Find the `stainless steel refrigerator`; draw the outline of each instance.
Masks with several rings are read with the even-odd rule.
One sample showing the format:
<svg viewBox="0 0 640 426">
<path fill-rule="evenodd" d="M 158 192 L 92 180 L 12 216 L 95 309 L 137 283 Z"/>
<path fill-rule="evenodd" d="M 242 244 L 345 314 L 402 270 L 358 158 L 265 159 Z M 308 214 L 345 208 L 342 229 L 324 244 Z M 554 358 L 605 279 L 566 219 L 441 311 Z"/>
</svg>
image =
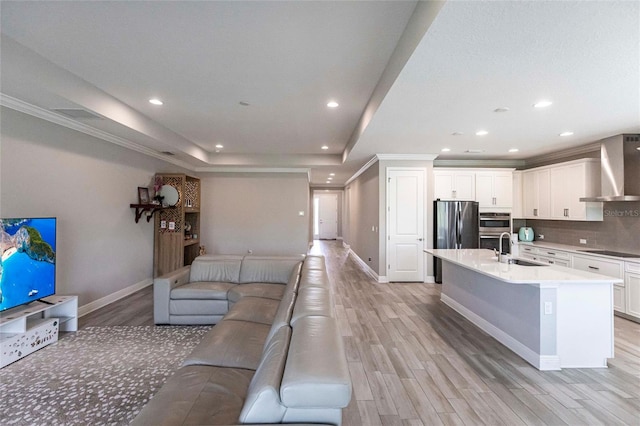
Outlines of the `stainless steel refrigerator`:
<svg viewBox="0 0 640 426">
<path fill-rule="evenodd" d="M 471 201 L 444 201 L 436 200 L 434 203 L 434 249 L 443 249 L 479 248 L 479 203 Z M 436 283 L 442 283 L 442 264 L 440 259 L 434 257 L 435 277 Z"/>
</svg>

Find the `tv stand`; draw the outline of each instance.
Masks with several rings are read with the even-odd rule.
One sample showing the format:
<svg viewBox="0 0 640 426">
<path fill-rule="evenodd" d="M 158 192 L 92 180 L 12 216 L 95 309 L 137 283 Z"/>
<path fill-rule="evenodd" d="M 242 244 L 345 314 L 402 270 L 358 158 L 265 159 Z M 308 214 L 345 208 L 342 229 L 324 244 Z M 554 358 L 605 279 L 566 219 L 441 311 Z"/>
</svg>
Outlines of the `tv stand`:
<svg viewBox="0 0 640 426">
<path fill-rule="evenodd" d="M 5 366 L 41 348 L 57 341 L 58 331 L 77 331 L 78 325 L 78 313 L 77 296 L 52 296 L 33 302 L 0 313 L 0 368 Z"/>
</svg>

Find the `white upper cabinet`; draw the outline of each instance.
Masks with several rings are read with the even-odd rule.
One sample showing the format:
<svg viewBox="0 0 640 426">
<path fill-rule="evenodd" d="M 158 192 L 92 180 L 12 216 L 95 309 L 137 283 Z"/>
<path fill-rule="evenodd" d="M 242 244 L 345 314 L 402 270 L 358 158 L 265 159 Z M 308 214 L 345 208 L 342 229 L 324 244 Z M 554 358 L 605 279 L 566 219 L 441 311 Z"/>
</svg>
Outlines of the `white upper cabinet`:
<svg viewBox="0 0 640 426">
<path fill-rule="evenodd" d="M 594 159 L 583 159 L 564 163 L 523 171 L 523 217 L 528 218 L 563 220 L 588 221 L 601 221 L 603 217 L 602 203 L 589 203 L 581 202 L 579 198 L 597 195 L 600 187 L 600 173 L 598 161 Z"/>
<path fill-rule="evenodd" d="M 524 218 L 550 218 L 550 173 L 548 169 L 538 170 L 534 169 L 523 172 L 523 195 L 522 193 L 523 206 L 522 210 Z"/>
<path fill-rule="evenodd" d="M 480 207 L 490 207 L 511 208 L 513 196 L 513 177 L 511 171 L 482 171 L 476 173 L 476 201 L 478 201 Z"/>
<path fill-rule="evenodd" d="M 467 169 L 436 169 L 434 172 L 434 199 L 468 201 L 474 201 L 476 193 L 475 176 L 475 172 Z"/>
</svg>

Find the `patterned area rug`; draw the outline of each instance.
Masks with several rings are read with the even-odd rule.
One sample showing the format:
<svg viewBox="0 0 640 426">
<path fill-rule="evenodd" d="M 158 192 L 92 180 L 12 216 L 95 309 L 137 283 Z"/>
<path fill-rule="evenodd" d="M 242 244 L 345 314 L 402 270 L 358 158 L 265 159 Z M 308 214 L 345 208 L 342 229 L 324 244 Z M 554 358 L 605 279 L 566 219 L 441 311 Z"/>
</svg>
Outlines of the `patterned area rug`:
<svg viewBox="0 0 640 426">
<path fill-rule="evenodd" d="M 66 336 L 54 344 L 44 348 L 0 370 L 0 425 L 125 425 L 129 423 L 176 369 L 211 327 L 205 326 L 169 326 L 163 327 L 141 326 L 120 326 L 116 327 L 88 327 Z"/>
</svg>

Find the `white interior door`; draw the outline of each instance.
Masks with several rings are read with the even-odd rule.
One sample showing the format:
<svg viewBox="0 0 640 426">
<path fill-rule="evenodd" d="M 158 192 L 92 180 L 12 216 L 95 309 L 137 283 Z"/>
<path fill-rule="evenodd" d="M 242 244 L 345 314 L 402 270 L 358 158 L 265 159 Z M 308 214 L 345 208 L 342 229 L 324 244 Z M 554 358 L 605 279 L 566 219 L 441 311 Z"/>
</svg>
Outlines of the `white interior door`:
<svg viewBox="0 0 640 426">
<path fill-rule="evenodd" d="M 322 194 L 317 195 L 318 203 L 318 239 L 336 239 L 338 235 L 338 213 L 337 209 L 338 205 L 337 194 Z"/>
<path fill-rule="evenodd" d="M 387 200 L 388 222 L 387 253 L 388 269 L 387 274 L 389 281 L 424 282 L 424 185 L 426 173 L 424 169 L 388 169 L 387 171 Z"/>
</svg>

